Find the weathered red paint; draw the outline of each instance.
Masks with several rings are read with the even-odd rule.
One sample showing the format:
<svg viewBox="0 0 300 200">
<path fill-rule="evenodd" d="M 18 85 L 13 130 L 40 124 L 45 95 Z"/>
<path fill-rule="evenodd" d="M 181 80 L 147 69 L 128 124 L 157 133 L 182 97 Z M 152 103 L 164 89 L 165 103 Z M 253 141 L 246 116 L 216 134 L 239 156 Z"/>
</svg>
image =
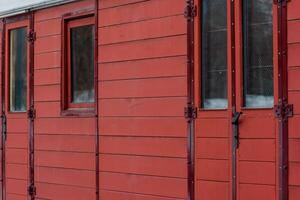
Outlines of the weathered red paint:
<svg viewBox="0 0 300 200">
<path fill-rule="evenodd" d="M 274 67 L 275 103 L 283 97 L 279 90 L 281 86 L 285 88 L 290 104 L 294 105 L 294 116 L 288 120 L 289 176 L 288 182 L 280 181 L 280 136 L 279 123 L 272 109 L 243 109 L 242 104 L 242 93 L 241 4 L 242 0 L 228 1 L 228 72 L 228 84 L 229 108 L 225 110 L 198 110 L 198 117 L 189 116 L 187 125 L 184 115 L 184 107 L 197 107 L 200 100 L 200 37 L 201 15 L 197 11 L 197 16 L 185 19 L 183 13 L 186 7 L 195 4 L 198 10 L 201 6 L 201 1 L 183 0 L 86 0 L 35 11 L 33 20 L 34 24 L 30 24 L 27 15 L 6 18 L 7 23 L 1 40 L 2 50 L 7 49 L 7 30 L 25 20 L 27 26 L 34 27 L 36 39 L 31 49 L 33 59 L 29 59 L 33 68 L 32 94 L 30 103 L 36 110 L 36 116 L 30 132 L 27 114 L 13 115 L 7 112 L 7 69 L 8 55 L 1 55 L 2 70 L 2 99 L 3 111 L 8 117 L 8 137 L 6 142 L 2 140 L 2 195 L 2 199 L 27 199 L 28 181 L 36 186 L 36 199 L 76 199 L 127 200 L 136 199 L 147 200 L 192 199 L 223 200 L 251 200 L 249 199 L 285 200 L 288 191 L 289 200 L 296 200 L 300 198 L 299 132 L 299 102 L 300 94 L 299 69 L 300 34 L 299 12 L 300 4 L 297 0 L 289 2 L 287 12 L 288 45 L 287 86 L 278 77 L 281 67 L 278 54 L 282 46 L 278 43 L 280 35 L 274 34 Z M 89 113 L 75 112 L 61 112 L 66 108 L 60 104 L 64 101 L 62 90 L 65 76 L 61 70 L 64 63 L 63 29 L 64 20 L 68 17 L 81 16 L 87 13 L 94 16 L 95 28 L 95 110 Z M 240 143 L 235 160 L 232 154 L 233 125 L 231 123 L 233 111 L 243 112 L 240 121 Z M 280 30 L 278 18 L 280 14 L 278 8 L 274 4 L 274 33 Z M 234 179 L 233 166 L 236 165 L 236 183 Z M 286 187 L 285 193 L 280 193 L 280 187 Z M 28 158 L 34 150 L 34 160 Z M 287 137 L 286 131 L 281 135 Z"/>
</svg>

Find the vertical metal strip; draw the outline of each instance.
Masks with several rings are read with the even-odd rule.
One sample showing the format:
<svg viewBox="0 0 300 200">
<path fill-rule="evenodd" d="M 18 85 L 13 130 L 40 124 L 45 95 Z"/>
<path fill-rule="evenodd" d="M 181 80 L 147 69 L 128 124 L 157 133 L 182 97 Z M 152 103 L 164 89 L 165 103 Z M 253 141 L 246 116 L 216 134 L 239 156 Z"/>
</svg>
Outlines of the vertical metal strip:
<svg viewBox="0 0 300 200">
<path fill-rule="evenodd" d="M 194 10 L 194 0 L 186 0 L 186 12 L 188 12 L 187 17 L 187 108 L 194 108 L 194 18 L 193 14 L 191 14 Z M 188 164 L 187 168 L 188 172 L 188 200 L 195 200 L 195 149 L 194 142 L 195 138 L 194 134 L 195 126 L 195 119 L 192 117 L 187 119 L 187 125 L 188 123 L 187 130 L 188 135 L 187 154 Z"/>
<path fill-rule="evenodd" d="M 235 2 L 234 0 L 230 0 L 230 19 L 231 31 L 230 29 L 231 37 L 231 94 L 232 92 L 231 98 L 232 116 L 236 111 L 236 70 L 235 43 Z M 234 131 L 235 127 L 232 123 L 232 144 L 231 148 L 232 154 L 232 200 L 236 200 L 237 198 L 237 155 L 236 138 L 234 137 L 235 129 Z"/>
<path fill-rule="evenodd" d="M 95 16 L 94 14 L 95 20 L 95 37 L 94 66 L 94 75 L 95 81 L 94 79 L 95 85 L 95 127 L 96 131 L 95 138 L 95 174 L 96 194 L 96 200 L 100 200 L 100 193 L 99 195 L 100 189 L 99 190 L 100 185 L 100 181 L 99 170 L 100 165 L 99 156 L 99 142 L 100 138 L 99 133 L 99 115 L 98 110 L 99 112 L 98 91 L 98 23 L 99 25 L 98 15 L 99 1 L 95 0 Z"/>
<path fill-rule="evenodd" d="M 5 120 L 3 119 L 5 116 L 5 45 L 6 39 L 5 41 L 6 33 L 5 35 L 6 29 L 6 21 L 4 17 L 2 20 L 3 24 L 2 35 L 2 39 L 1 54 L 2 54 L 1 70 L 2 74 L 1 75 L 1 108 L 2 120 Z M 5 140 L 3 132 L 3 123 L 2 126 L 2 131 L 1 150 L 1 179 L 2 183 L 1 187 L 2 191 L 2 200 L 5 200 L 6 198 L 6 179 L 5 175 L 6 175 L 5 165 L 6 161 L 5 156 Z"/>
<path fill-rule="evenodd" d="M 30 38 L 29 45 L 30 45 L 29 50 L 29 104 L 29 109 L 28 113 L 29 123 L 29 186 L 28 191 L 30 200 L 34 200 L 35 199 L 36 191 L 35 191 L 34 170 L 34 119 L 35 115 L 34 106 L 34 38 Z M 29 13 L 29 37 L 34 37 L 34 13 L 33 11 Z"/>
<path fill-rule="evenodd" d="M 288 80 L 287 73 L 287 34 L 287 0 L 277 1 L 278 21 L 278 95 L 279 99 L 278 100 L 278 104 L 281 109 L 281 114 L 279 117 L 279 200 L 288 200 L 288 116 L 286 112 L 286 108 L 288 104 L 288 95 L 287 78 Z"/>
</svg>

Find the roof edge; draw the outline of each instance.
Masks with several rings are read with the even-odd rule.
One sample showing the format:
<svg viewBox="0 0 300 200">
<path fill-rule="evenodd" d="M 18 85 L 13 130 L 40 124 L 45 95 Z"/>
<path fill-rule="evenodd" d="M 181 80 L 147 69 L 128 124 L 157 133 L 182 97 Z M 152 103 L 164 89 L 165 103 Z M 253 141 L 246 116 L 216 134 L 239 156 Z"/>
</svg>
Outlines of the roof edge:
<svg viewBox="0 0 300 200">
<path fill-rule="evenodd" d="M 81 1 L 79 0 L 52 0 L 54 1 L 47 2 L 43 2 L 29 5 L 25 6 L 15 9 L 7 10 L 9 11 L 0 12 L 0 18 L 3 18 L 13 16 L 24 13 L 31 11 L 36 10 L 42 9 L 55 6 L 69 3 L 77 1 Z"/>
</svg>

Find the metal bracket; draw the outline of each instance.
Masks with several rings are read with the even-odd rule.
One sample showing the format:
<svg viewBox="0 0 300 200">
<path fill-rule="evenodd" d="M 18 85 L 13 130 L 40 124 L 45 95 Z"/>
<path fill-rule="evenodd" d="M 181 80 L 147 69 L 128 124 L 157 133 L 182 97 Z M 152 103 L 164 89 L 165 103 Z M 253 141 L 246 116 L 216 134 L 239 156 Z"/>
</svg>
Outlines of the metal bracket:
<svg viewBox="0 0 300 200">
<path fill-rule="evenodd" d="M 278 4 L 282 5 L 285 5 L 292 0 L 273 0 L 273 3 L 276 5 L 280 5 Z"/>
<path fill-rule="evenodd" d="M 285 121 L 288 118 L 293 116 L 293 106 L 292 104 L 282 103 L 278 104 L 280 105 L 275 105 L 274 108 L 274 113 L 276 117 Z"/>
<path fill-rule="evenodd" d="M 28 188 L 28 194 L 31 196 L 35 196 L 36 194 L 36 187 L 34 185 L 30 185 Z"/>
<path fill-rule="evenodd" d="M 36 39 L 36 32 L 35 32 L 31 30 L 30 30 L 27 37 L 28 41 L 28 42 L 33 43 Z"/>
<path fill-rule="evenodd" d="M 184 115 L 186 119 L 196 119 L 197 117 L 197 108 L 193 106 L 187 106 L 189 107 L 185 107 L 184 110 Z"/>
<path fill-rule="evenodd" d="M 35 119 L 36 115 L 36 110 L 34 108 L 30 108 L 27 112 L 28 118 L 32 120 Z"/>
<path fill-rule="evenodd" d="M 191 19 L 197 16 L 197 6 L 195 5 L 187 5 L 185 9 L 184 14 L 185 18 L 190 19 Z"/>
</svg>

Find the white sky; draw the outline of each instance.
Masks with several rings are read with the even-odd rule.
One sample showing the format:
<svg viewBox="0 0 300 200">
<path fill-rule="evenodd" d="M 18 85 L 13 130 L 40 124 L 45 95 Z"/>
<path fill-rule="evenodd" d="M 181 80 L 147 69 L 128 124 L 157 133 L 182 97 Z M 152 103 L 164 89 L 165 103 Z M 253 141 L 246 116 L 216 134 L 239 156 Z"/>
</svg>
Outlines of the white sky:
<svg viewBox="0 0 300 200">
<path fill-rule="evenodd" d="M 0 12 L 1 12 L 17 8 L 30 5 L 43 2 L 50 1 L 52 0 L 0 0 Z"/>
</svg>

